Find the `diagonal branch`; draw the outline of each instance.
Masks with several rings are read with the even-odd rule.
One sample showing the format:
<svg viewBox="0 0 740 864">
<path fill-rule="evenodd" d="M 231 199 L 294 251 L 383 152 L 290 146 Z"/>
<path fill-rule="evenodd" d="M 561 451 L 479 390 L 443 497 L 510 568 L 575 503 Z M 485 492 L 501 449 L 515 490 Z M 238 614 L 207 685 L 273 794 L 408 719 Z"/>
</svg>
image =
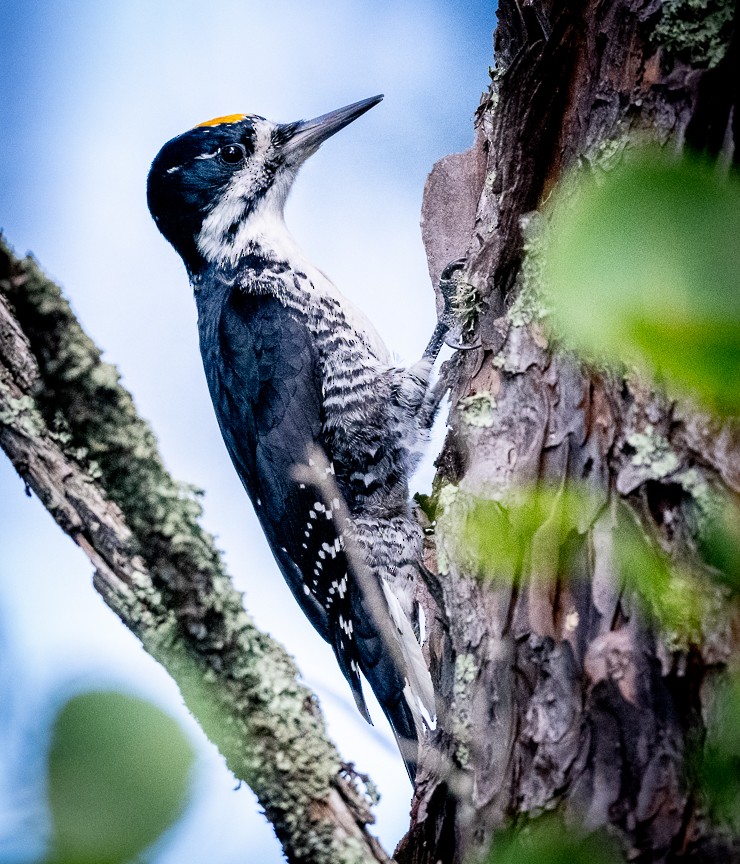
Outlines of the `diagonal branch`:
<svg viewBox="0 0 740 864">
<path fill-rule="evenodd" d="M 200 506 L 191 490 L 174 481 L 163 466 L 152 431 L 137 414 L 130 395 L 119 383 L 116 369 L 100 359 L 100 352 L 83 331 L 59 289 L 31 259 L 19 260 L 0 240 L 0 446 L 62 529 L 85 551 L 95 568 L 93 583 L 106 602 L 178 684 L 187 705 L 211 740 L 218 746 L 234 776 L 250 784 L 270 820 L 290 862 L 309 864 L 388 862 L 388 857 L 365 827 L 373 821 L 368 798 L 329 740 L 315 696 L 297 680 L 297 668 L 281 646 L 255 627 L 225 571 L 212 539 L 199 525 Z"/>
</svg>

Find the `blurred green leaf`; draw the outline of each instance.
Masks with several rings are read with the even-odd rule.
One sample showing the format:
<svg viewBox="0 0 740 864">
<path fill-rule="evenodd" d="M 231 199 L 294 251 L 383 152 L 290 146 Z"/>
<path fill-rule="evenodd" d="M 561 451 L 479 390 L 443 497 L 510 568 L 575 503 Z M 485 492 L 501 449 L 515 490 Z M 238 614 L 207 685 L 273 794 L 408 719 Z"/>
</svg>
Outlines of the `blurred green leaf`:
<svg viewBox="0 0 740 864">
<path fill-rule="evenodd" d="M 568 573 L 570 556 L 576 545 L 571 541 L 586 530 L 598 508 L 589 490 L 584 487 L 569 486 L 564 488 L 540 486 L 518 489 L 503 502 L 495 500 L 469 497 L 459 529 L 458 553 L 466 558 L 471 570 L 486 578 L 510 580 L 523 569 L 530 569 L 536 573 Z"/>
<path fill-rule="evenodd" d="M 54 725 L 49 760 L 48 796 L 52 815 L 52 861 L 67 864 L 116 864 L 129 861 L 157 839 L 182 811 L 186 802 L 193 759 L 192 748 L 176 722 L 148 702 L 118 692 L 93 692 L 74 697 L 61 708 Z"/>
<path fill-rule="evenodd" d="M 413 495 L 413 499 L 418 505 L 429 521 L 429 522 L 433 524 L 436 518 L 437 504 L 437 498 L 434 494 L 430 495 L 418 492 Z"/>
<path fill-rule="evenodd" d="M 456 490 L 455 494 L 444 496 L 442 516 L 438 520 L 441 529 L 445 554 L 462 570 L 505 585 L 528 578 L 536 579 L 543 585 L 554 579 L 571 579 L 583 568 L 578 562 L 589 530 L 601 511 L 603 502 L 585 485 L 571 484 L 564 487 L 522 487 L 509 491 L 505 501 L 481 498 Z M 687 562 L 673 562 L 645 532 L 629 505 L 620 503 L 617 508 L 617 524 L 613 537 L 613 550 L 615 565 L 621 581 L 676 642 L 682 644 L 700 639 L 718 594 L 711 580 L 701 579 Z M 704 559 L 727 574 L 726 581 L 737 579 L 740 557 L 740 527 L 735 519 L 737 510 L 728 508 L 726 521 L 714 520 L 704 532 Z"/>
<path fill-rule="evenodd" d="M 682 641 L 699 639 L 701 633 L 705 593 L 704 586 L 698 583 L 695 575 L 687 569 L 672 563 L 669 559 L 655 544 L 651 542 L 638 525 L 636 517 L 625 504 L 618 507 L 618 525 L 614 537 L 614 547 L 618 571 L 623 582 L 642 600 L 649 612 L 657 618 L 661 625 Z"/>
<path fill-rule="evenodd" d="M 740 676 L 734 675 L 719 692 L 714 706 L 713 715 L 705 748 L 705 753 L 701 771 L 703 786 L 715 814 L 732 825 L 736 830 L 740 830 Z"/>
<path fill-rule="evenodd" d="M 724 414 L 737 413 L 740 406 L 740 184 L 735 177 L 720 178 L 715 166 L 689 159 L 676 160 L 651 152 L 608 173 L 600 182 L 593 179 L 582 180 L 572 198 L 564 194 L 562 204 L 556 204 L 546 260 L 546 279 L 551 287 L 555 326 L 576 348 L 593 355 L 645 364 L 666 377 L 678 390 L 695 394 L 708 408 Z"/>
<path fill-rule="evenodd" d="M 740 591 L 740 513 L 736 505 L 732 502 L 727 502 L 721 510 L 709 523 L 705 528 L 700 539 L 700 550 L 705 561 L 721 572 L 719 578 L 723 581 L 735 592 Z"/>
<path fill-rule="evenodd" d="M 484 576 L 494 578 L 501 574 L 507 575 L 517 570 L 523 553 L 523 541 L 510 517 L 510 511 L 501 502 L 494 500 L 477 499 L 472 504 L 466 515 L 459 537 L 460 550 L 472 560 L 472 571 Z"/>
<path fill-rule="evenodd" d="M 519 828 L 510 830 L 497 836 L 492 846 L 488 860 L 489 864 L 619 864 L 624 860 L 611 840 L 602 834 L 585 835 L 566 829 L 556 816 L 547 815 L 538 818 Z"/>
</svg>

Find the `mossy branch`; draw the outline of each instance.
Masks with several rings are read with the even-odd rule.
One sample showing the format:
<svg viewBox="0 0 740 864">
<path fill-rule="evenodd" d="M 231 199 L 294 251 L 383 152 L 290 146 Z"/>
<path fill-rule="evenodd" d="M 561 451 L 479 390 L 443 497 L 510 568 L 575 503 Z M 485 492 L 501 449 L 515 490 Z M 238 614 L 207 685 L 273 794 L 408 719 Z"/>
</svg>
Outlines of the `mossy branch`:
<svg viewBox="0 0 740 864">
<path fill-rule="evenodd" d="M 314 695 L 298 681 L 297 668 L 282 647 L 254 626 L 228 576 L 212 538 L 197 524 L 202 510 L 193 490 L 175 481 L 165 469 L 152 430 L 138 414 L 114 367 L 102 361 L 99 349 L 84 332 L 59 289 L 31 258 L 18 259 L 0 238 L 0 444 L 19 473 L 61 527 L 86 553 L 95 567 L 93 583 L 106 602 L 178 684 L 189 709 L 224 756 L 231 771 L 254 790 L 290 861 L 305 864 L 357 864 L 390 860 L 366 828 L 373 820 L 368 800 L 330 742 Z"/>
</svg>

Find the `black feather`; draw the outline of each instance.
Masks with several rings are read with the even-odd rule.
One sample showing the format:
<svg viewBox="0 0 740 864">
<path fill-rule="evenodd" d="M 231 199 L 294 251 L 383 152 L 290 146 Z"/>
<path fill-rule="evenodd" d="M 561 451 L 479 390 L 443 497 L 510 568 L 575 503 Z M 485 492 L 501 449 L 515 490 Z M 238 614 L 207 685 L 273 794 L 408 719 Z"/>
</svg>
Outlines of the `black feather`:
<svg viewBox="0 0 740 864">
<path fill-rule="evenodd" d="M 218 420 L 228 451 L 253 504 L 281 570 L 297 601 L 323 638 L 332 644 L 341 669 L 350 685 L 360 712 L 369 720 L 358 671 L 363 666 L 355 638 L 351 638 L 340 628 L 340 617 L 357 629 L 349 586 L 354 583 L 344 550 L 335 550 L 339 535 L 333 520 L 316 507 L 317 491 L 293 478 L 294 467 L 307 464 L 309 448 L 322 445 L 321 395 L 317 377 L 315 348 L 306 327 L 277 300 L 224 287 L 217 297 L 199 303 L 199 320 L 204 366 Z M 334 556 L 324 552 L 326 546 L 336 551 Z"/>
<path fill-rule="evenodd" d="M 252 502 L 275 557 L 291 591 L 314 627 L 332 646 L 342 672 L 350 686 L 359 711 L 371 723 L 358 670 L 366 676 L 399 740 L 411 778 L 415 771 L 414 759 L 408 756 L 408 744 L 417 738 L 413 716 L 403 694 L 404 680 L 374 622 L 374 616 L 343 548 L 335 550 L 339 534 L 335 521 L 316 508 L 317 492 L 294 478 L 294 467 L 307 464 L 310 448 L 326 446 L 316 348 L 304 321 L 272 296 L 247 294 L 226 282 L 211 281 L 198 291 L 199 327 L 205 372 L 220 428 L 230 456 Z M 351 637 L 340 625 L 340 620 L 353 623 Z M 319 557 L 324 544 L 337 552 Z"/>
</svg>

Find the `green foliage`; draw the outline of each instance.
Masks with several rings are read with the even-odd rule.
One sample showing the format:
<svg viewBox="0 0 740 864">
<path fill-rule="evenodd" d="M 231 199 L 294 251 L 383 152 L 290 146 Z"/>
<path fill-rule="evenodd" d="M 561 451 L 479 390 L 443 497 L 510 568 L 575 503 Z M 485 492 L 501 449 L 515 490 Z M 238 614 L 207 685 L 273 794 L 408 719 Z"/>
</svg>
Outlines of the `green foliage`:
<svg viewBox="0 0 740 864">
<path fill-rule="evenodd" d="M 727 681 L 717 696 L 704 753 L 704 758 L 701 769 L 704 790 L 716 815 L 733 826 L 735 830 L 740 831 L 740 676 L 736 675 Z"/>
<path fill-rule="evenodd" d="M 618 853 L 616 846 L 610 839 L 602 834 L 583 835 L 565 827 L 556 816 L 547 815 L 528 822 L 523 826 L 501 834 L 494 841 L 487 864 L 618 864 L 624 860 Z"/>
<path fill-rule="evenodd" d="M 433 526 L 436 519 L 437 503 L 437 497 L 434 493 L 430 495 L 424 493 L 418 492 L 413 494 L 413 499 L 427 518 L 431 526 Z"/>
<path fill-rule="evenodd" d="M 710 409 L 722 414 L 737 414 L 740 407 L 740 184 L 735 177 L 722 178 L 715 166 L 689 159 L 672 159 L 650 152 L 608 173 L 601 182 L 584 179 L 571 199 L 555 206 L 546 270 L 556 326 L 570 344 L 589 355 L 636 363 L 657 371 L 679 392 L 694 394 Z"/>
<path fill-rule="evenodd" d="M 726 583 L 735 593 L 740 592 L 740 513 L 732 501 L 726 500 L 720 510 L 707 524 L 700 539 L 700 550 L 705 561 L 717 569 L 720 579 Z"/>
<path fill-rule="evenodd" d="M 685 646 L 691 641 L 701 642 L 702 623 L 710 613 L 710 608 L 714 595 L 711 584 L 699 582 L 695 574 L 687 567 L 674 563 L 645 535 L 633 513 L 624 504 L 618 507 L 618 521 L 614 539 L 614 549 L 618 572 L 622 581 L 644 605 L 647 611 L 658 620 L 666 633 L 673 641 Z"/>
<path fill-rule="evenodd" d="M 602 513 L 603 504 L 586 485 L 570 484 L 559 488 L 543 486 L 511 490 L 505 500 L 481 498 L 448 486 L 441 500 L 442 513 L 438 518 L 438 550 L 443 560 L 441 572 L 448 572 L 451 562 L 458 569 L 501 584 L 524 583 L 531 578 L 545 588 L 556 580 L 566 581 L 576 578 L 581 571 L 579 560 L 588 532 Z M 621 582 L 642 605 L 646 613 L 659 624 L 668 643 L 677 648 L 701 642 L 708 625 L 716 619 L 717 609 L 726 603 L 724 590 L 687 563 L 672 561 L 647 534 L 627 504 L 619 504 L 616 513 L 616 524 L 612 535 L 615 570 Z M 717 564 L 736 576 L 738 563 L 736 524 L 728 514 L 728 526 L 712 521 L 721 540 L 715 542 L 712 535 L 706 535 L 707 558 L 714 554 Z"/>
<path fill-rule="evenodd" d="M 510 580 L 524 569 L 538 570 L 540 565 L 550 573 L 555 562 L 556 570 L 567 574 L 573 536 L 584 531 L 597 505 L 589 491 L 584 488 L 531 487 L 518 489 L 504 501 L 480 498 L 458 492 L 454 499 L 455 513 L 450 514 L 450 500 L 448 495 L 448 515 L 459 523 L 451 526 L 447 520 L 445 535 L 455 545 L 451 556 L 468 570 L 485 578 Z"/>
<path fill-rule="evenodd" d="M 116 692 L 90 692 L 70 699 L 61 709 L 54 724 L 48 769 L 48 795 L 52 818 L 52 851 L 50 861 L 56 864 L 122 864 L 135 858 L 167 829 L 183 810 L 187 799 L 193 758 L 192 749 L 184 734 L 173 720 L 148 702 Z"/>
<path fill-rule="evenodd" d="M 715 165 L 648 152 L 598 176 L 568 179 L 553 199 L 550 230 L 544 240 L 544 265 L 531 281 L 544 280 L 556 332 L 572 347 L 594 362 L 632 363 L 666 383 L 672 393 L 691 396 L 720 416 L 740 413 L 740 186 L 736 176 L 722 177 Z M 440 498 L 445 508 L 439 520 L 443 562 L 500 582 L 529 579 L 569 579 L 579 570 L 569 558 L 599 517 L 614 518 L 611 547 L 617 578 L 659 628 L 670 650 L 703 643 L 706 634 L 723 630 L 718 618 L 729 621 L 726 587 L 716 584 L 700 561 L 673 560 L 628 506 L 620 501 L 613 512 L 604 510 L 586 487 L 506 490 L 505 500 L 481 500 L 451 488 Z M 624 433 L 632 463 L 647 478 L 681 487 L 676 501 L 702 557 L 735 592 L 740 588 L 740 513 L 732 496 L 680 458 L 670 441 L 648 425 Z M 740 829 L 740 677 L 730 680 L 717 697 L 701 767 L 703 790 L 715 815 Z M 585 838 L 565 829 L 560 821 L 547 816 L 499 836 L 492 846 L 490 864 L 599 864 L 623 859 L 596 836 Z M 723 4 L 712 21 L 693 20 L 698 2 L 665 2 L 664 25 L 678 27 L 678 17 L 685 13 L 689 24 L 710 29 L 726 21 Z"/>
</svg>

